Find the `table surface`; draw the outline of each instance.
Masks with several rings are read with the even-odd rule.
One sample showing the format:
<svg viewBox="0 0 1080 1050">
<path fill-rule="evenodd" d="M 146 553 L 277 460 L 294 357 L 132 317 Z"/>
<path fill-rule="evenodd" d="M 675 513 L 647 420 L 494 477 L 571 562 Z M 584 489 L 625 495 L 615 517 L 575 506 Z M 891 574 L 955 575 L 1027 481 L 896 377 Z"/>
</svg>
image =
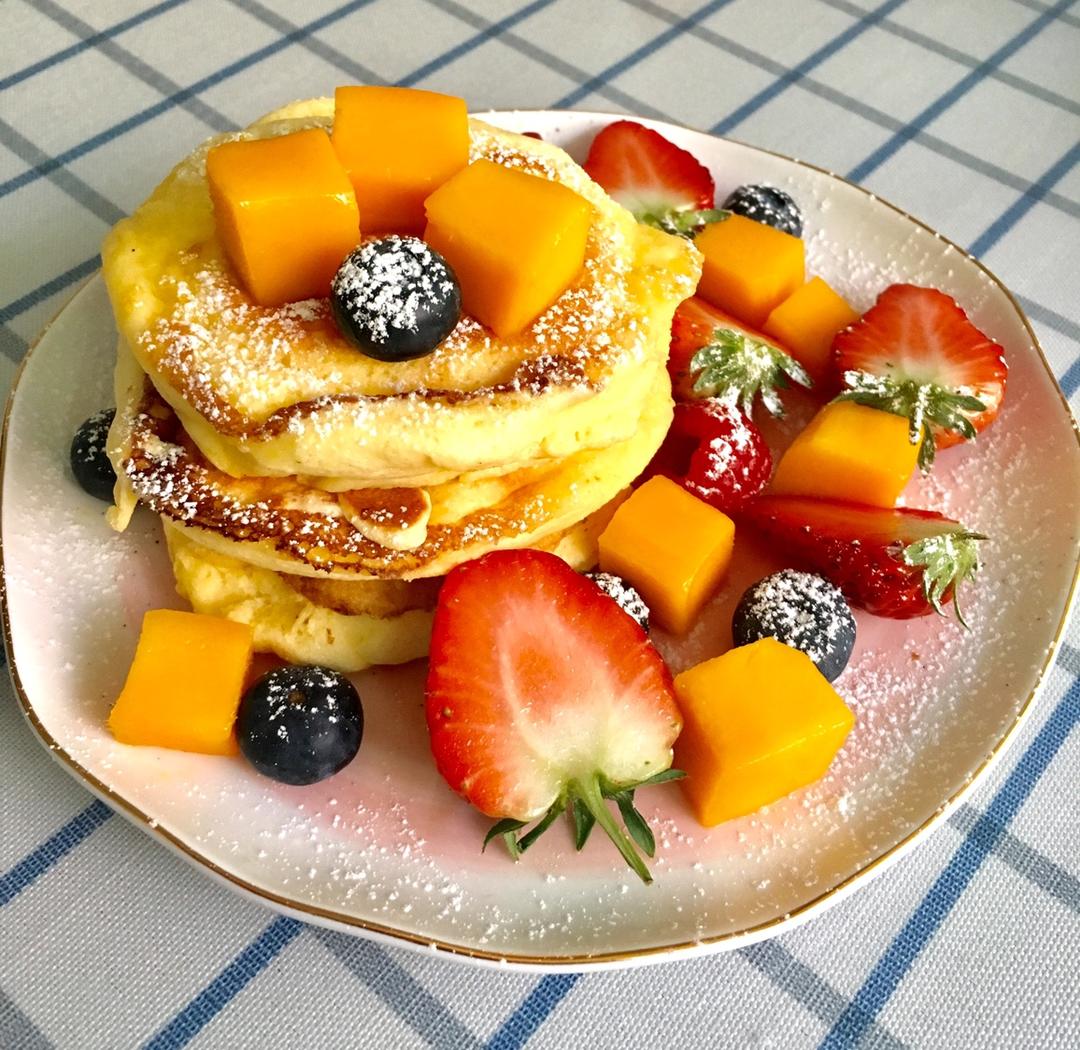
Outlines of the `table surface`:
<svg viewBox="0 0 1080 1050">
<path fill-rule="evenodd" d="M 575 107 L 667 118 L 806 159 L 864 184 L 980 256 L 1017 293 L 1066 392 L 1075 400 L 1080 378 L 1080 6 L 1073 0 L 713 0 L 707 3 L 406 0 L 166 0 L 152 5 L 124 0 L 0 0 L 0 382 L 6 390 L 29 341 L 98 263 L 100 239 L 192 145 L 294 98 L 329 93 L 338 83 L 401 83 L 463 95 L 473 109 Z M 993 776 L 929 840 L 867 887 L 797 931 L 734 953 L 634 970 L 581 976 L 486 972 L 304 926 L 231 895 L 115 816 L 51 761 L 22 720 L 5 680 L 0 700 L 0 1047 L 126 1047 L 529 1047 L 1076 1046 L 1080 1031 L 1080 879 L 1080 633 L 1075 619 L 1036 710 Z"/>
</svg>

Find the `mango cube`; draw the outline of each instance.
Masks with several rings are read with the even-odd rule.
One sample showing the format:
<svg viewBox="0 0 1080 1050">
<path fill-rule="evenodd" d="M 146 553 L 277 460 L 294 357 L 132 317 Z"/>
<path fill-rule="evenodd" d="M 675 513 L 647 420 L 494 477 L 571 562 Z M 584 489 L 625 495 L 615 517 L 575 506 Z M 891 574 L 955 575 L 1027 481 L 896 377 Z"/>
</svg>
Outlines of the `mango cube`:
<svg viewBox="0 0 1080 1050">
<path fill-rule="evenodd" d="M 707 827 L 751 813 L 822 777 L 854 724 L 854 715 L 805 653 L 766 637 L 691 668 L 675 678 L 676 696 L 685 724 L 675 746 L 674 765 L 687 774 L 681 786 L 699 822 Z"/>
<path fill-rule="evenodd" d="M 592 214 L 591 206 L 582 197 L 561 184 L 485 160 L 478 160 L 440 187 L 426 202 L 428 223 L 423 238 L 446 258 L 461 284 L 463 310 L 493 330 L 498 337 L 512 336 L 530 324 L 570 286 L 582 269 Z"/>
<path fill-rule="evenodd" d="M 847 401 L 837 401 L 822 408 L 784 453 L 772 479 L 771 490 L 774 494 L 799 495 L 855 502 L 882 507 L 894 507 L 897 498 L 911 477 L 917 464 L 918 445 L 910 443 L 908 421 L 905 417 Z"/>
<path fill-rule="evenodd" d="M 425 223 L 424 201 L 440 185 L 468 164 L 470 138 L 466 103 L 463 99 L 428 91 L 395 87 L 353 86 L 336 89 L 332 144 L 354 187 L 363 229 L 367 232 L 393 231 L 419 234 Z"/>
<path fill-rule="evenodd" d="M 233 728 L 252 652 L 254 632 L 251 626 L 216 617 L 171 610 L 152 610 L 145 614 L 135 656 L 123 688 L 109 715 L 108 724 L 116 740 L 128 744 L 163 747 L 218 756 L 237 753 Z"/>
<path fill-rule="evenodd" d="M 345 256 L 360 242 L 358 211 L 352 187 L 324 131 L 313 129 L 282 136 L 228 142 L 211 149 L 206 159 L 207 175 L 220 239 L 230 263 L 239 274 L 251 298 L 260 306 L 278 306 L 287 302 L 329 295 L 331 281 Z"/>
<path fill-rule="evenodd" d="M 666 477 L 656 476 L 647 481 L 619 506 L 598 542 L 600 569 L 628 580 L 641 594 L 657 623 L 668 631 L 685 634 L 728 570 L 734 545 L 735 525 L 725 514 L 703 502 Z"/>
<path fill-rule="evenodd" d="M 740 215 L 731 215 L 722 221 L 708 224 L 695 239 L 695 246 L 704 254 L 703 269 L 697 294 L 719 308 L 756 327 L 760 327 L 774 307 L 791 295 L 804 281 L 804 246 L 801 239 Z"/>
<path fill-rule="evenodd" d="M 772 310 L 764 324 L 765 332 L 782 342 L 790 352 L 807 370 L 818 383 L 829 373 L 831 342 L 839 331 L 858 320 L 860 315 L 820 277 L 814 277 Z"/>
</svg>

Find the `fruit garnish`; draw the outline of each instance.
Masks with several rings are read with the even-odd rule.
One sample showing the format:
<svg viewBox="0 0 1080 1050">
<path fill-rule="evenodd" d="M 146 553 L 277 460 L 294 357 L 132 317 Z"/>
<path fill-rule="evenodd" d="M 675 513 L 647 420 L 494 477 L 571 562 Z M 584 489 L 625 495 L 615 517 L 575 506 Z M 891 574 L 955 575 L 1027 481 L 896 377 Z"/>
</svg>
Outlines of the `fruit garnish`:
<svg viewBox="0 0 1080 1050">
<path fill-rule="evenodd" d="M 978 542 L 987 538 L 936 512 L 909 508 L 882 508 L 806 497 L 764 496 L 749 504 L 743 518 L 778 543 L 777 547 L 796 565 L 825 576 L 842 591 L 850 602 L 879 616 L 906 618 L 938 612 L 951 600 L 959 622 L 967 627 L 955 594 L 961 583 L 974 578 L 980 565 Z"/>
<path fill-rule="evenodd" d="M 345 257 L 331 285 L 331 310 L 342 333 L 366 355 L 382 361 L 405 361 L 429 354 L 447 337 L 457 324 L 461 311 L 461 294 L 457 279 L 443 257 L 418 238 L 392 235 L 366 243 Z"/>
<path fill-rule="evenodd" d="M 86 419 L 77 429 L 69 449 L 69 462 L 75 478 L 84 491 L 102 501 L 111 502 L 113 498 L 113 488 L 116 482 L 116 473 L 106 453 L 107 436 L 115 415 L 115 409 L 103 409 Z"/>
<path fill-rule="evenodd" d="M 995 419 L 1004 396 L 1007 372 L 1003 348 L 977 329 L 954 299 L 935 289 L 896 283 L 881 293 L 873 307 L 855 324 L 837 334 L 833 344 L 834 362 L 848 389 L 838 397 L 908 417 L 911 443 L 919 445 L 919 466 L 929 471 L 936 451 L 973 438 Z"/>
<path fill-rule="evenodd" d="M 734 649 L 683 672 L 675 680 L 677 698 L 686 726 L 676 745 L 677 759 L 687 774 L 681 785 L 698 821 L 708 827 L 752 812 L 823 776 L 855 723 L 852 712 L 804 653 L 768 637 Z"/>
<path fill-rule="evenodd" d="M 686 634 L 728 570 L 734 549 L 735 525 L 727 515 L 698 498 L 667 477 L 653 476 L 637 487 L 619 507 L 598 539 L 600 568 L 629 580 L 649 605 L 653 619 L 662 629 L 678 634 Z"/>
<path fill-rule="evenodd" d="M 260 773 L 285 784 L 304 785 L 316 783 L 338 772 L 354 758 L 361 744 L 364 724 L 361 702 L 355 686 L 343 675 L 328 668 L 315 666 L 285 666 L 264 674 L 244 694 L 237 714 L 236 733 L 241 752 Z"/>
<path fill-rule="evenodd" d="M 709 171 L 690 154 L 655 131 L 633 121 L 621 120 L 608 125 L 595 136 L 583 168 L 614 199 L 629 210 L 638 221 L 680 236 L 688 236 L 704 224 L 722 220 L 727 213 L 714 208 L 714 183 Z"/>
<path fill-rule="evenodd" d="M 814 384 L 806 370 L 777 344 L 753 329 L 740 323 L 698 297 L 691 297 L 680 304 L 674 315 L 668 366 L 674 381 L 685 392 L 686 386 L 684 377 L 687 373 L 694 377 L 690 391 L 693 396 L 735 400 L 744 414 L 751 415 L 758 394 L 772 415 L 783 416 L 784 409 L 776 390 L 787 388 L 792 380 L 808 388 Z"/>
<path fill-rule="evenodd" d="M 676 404 L 673 421 L 663 443 L 644 473 L 646 478 L 659 474 L 677 482 L 693 495 L 725 513 L 737 511 L 768 484 L 772 469 L 772 457 L 764 437 L 752 420 L 729 401 L 709 399 L 701 401 Z"/>
<path fill-rule="evenodd" d="M 670 770 L 673 743 L 682 727 L 668 670 L 640 627 L 591 582 L 549 553 L 526 549 L 493 552 L 453 569 L 443 584 L 435 614 L 426 695 L 426 714 L 436 765 L 450 787 L 484 813 L 499 819 L 484 842 L 501 835 L 513 855 L 529 847 L 563 812 L 571 813 L 580 849 L 593 822 L 601 826 L 629 865 L 646 883 L 652 879 L 639 851 L 653 855 L 652 835 L 632 804 L 634 789 L 680 775 Z M 614 799 L 626 825 L 620 827 L 606 802 Z M 517 832 L 536 820 L 535 827 L 519 836 Z"/>
<path fill-rule="evenodd" d="M 610 598 L 647 633 L 650 625 L 650 609 L 638 591 L 626 580 L 612 573 L 598 572 L 587 572 L 583 575 L 595 584 L 602 592 Z"/>
<path fill-rule="evenodd" d="M 797 204 L 791 196 L 780 189 L 766 185 L 743 185 L 734 190 L 724 202 L 723 209 L 767 225 L 796 237 L 802 237 L 803 219 Z"/>
<path fill-rule="evenodd" d="M 821 277 L 815 276 L 772 310 L 763 323 L 763 331 L 790 352 L 807 370 L 819 387 L 832 380 L 832 343 L 838 332 L 857 321 L 860 315 L 833 289 Z"/>
<path fill-rule="evenodd" d="M 827 680 L 834 681 L 847 665 L 855 642 L 856 624 L 841 591 L 822 576 L 789 569 L 767 576 L 750 587 L 743 595 L 733 614 L 732 629 L 735 646 L 743 646 L 769 636 L 807 654 Z"/>
</svg>

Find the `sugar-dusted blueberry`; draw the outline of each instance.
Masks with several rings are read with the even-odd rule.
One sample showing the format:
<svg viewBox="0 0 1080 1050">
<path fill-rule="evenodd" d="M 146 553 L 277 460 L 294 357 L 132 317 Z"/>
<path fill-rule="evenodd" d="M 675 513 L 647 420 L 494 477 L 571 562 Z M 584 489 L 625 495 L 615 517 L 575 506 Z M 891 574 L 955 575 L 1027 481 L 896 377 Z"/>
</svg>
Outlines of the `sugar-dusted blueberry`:
<svg viewBox="0 0 1080 1050">
<path fill-rule="evenodd" d="M 461 294 L 457 278 L 443 257 L 418 238 L 393 235 L 366 242 L 346 257 L 333 280 L 331 290 L 331 307 L 340 330 L 366 355 L 384 361 L 402 361 L 424 356 L 436 348 L 453 330 L 461 314 Z"/>
<path fill-rule="evenodd" d="M 69 455 L 71 469 L 80 486 L 89 494 L 109 503 L 113 497 L 113 488 L 116 482 L 116 474 L 106 454 L 107 435 L 115 415 L 115 409 L 104 409 L 87 418 L 77 430 L 71 443 Z"/>
<path fill-rule="evenodd" d="M 289 666 L 270 671 L 255 682 L 242 697 L 236 724 L 237 739 L 242 753 L 260 773 L 285 784 L 304 785 L 320 781 L 338 772 L 354 758 L 362 741 L 364 719 L 359 694 L 350 681 L 342 674 L 321 666 Z"/>
<path fill-rule="evenodd" d="M 849 607 L 840 590 L 821 576 L 788 569 L 767 576 L 750 587 L 741 598 L 733 616 L 732 629 L 736 646 L 746 645 L 765 637 L 770 637 L 806 653 L 829 681 L 835 680 L 848 663 L 855 641 L 856 625 Z"/>
<path fill-rule="evenodd" d="M 650 625 L 650 609 L 638 591 L 620 576 L 603 572 L 589 572 L 584 574 L 589 579 L 647 632 Z"/>
<path fill-rule="evenodd" d="M 803 229 L 803 219 L 799 207 L 791 196 L 778 188 L 765 185 L 743 185 L 733 191 L 723 203 L 723 209 L 775 228 L 796 237 L 801 237 Z"/>
</svg>

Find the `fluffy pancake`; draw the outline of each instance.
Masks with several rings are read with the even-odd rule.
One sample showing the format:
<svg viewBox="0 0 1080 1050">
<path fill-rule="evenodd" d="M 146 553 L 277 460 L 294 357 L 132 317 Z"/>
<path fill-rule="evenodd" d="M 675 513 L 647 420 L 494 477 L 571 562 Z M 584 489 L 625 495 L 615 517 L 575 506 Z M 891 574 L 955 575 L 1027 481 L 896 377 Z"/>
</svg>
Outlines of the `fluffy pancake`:
<svg viewBox="0 0 1080 1050">
<path fill-rule="evenodd" d="M 370 489 L 340 494 L 325 491 L 291 477 L 231 477 L 205 460 L 150 382 L 142 379 L 142 397 L 119 398 L 114 436 L 123 435 L 112 454 L 119 474 L 132 495 L 171 522 L 185 527 L 204 545 L 232 558 L 275 571 L 339 579 L 412 578 L 445 575 L 454 565 L 496 548 L 533 546 L 576 525 L 617 496 L 645 467 L 669 426 L 672 413 L 665 370 L 653 375 L 658 393 L 630 439 L 600 450 L 579 452 L 564 459 L 493 476 L 459 478 L 427 490 Z M 424 492 L 427 514 L 422 541 L 407 549 L 394 548 L 374 537 L 353 512 L 360 495 L 366 498 L 368 515 L 392 524 L 417 491 Z M 132 497 L 120 502 L 132 508 Z M 122 513 L 113 524 L 124 525 Z"/>
<path fill-rule="evenodd" d="M 441 579 L 348 581 L 299 577 L 255 566 L 201 544 L 192 532 L 162 520 L 178 593 L 198 612 L 248 623 L 254 627 L 256 651 L 273 652 L 290 662 L 323 665 L 344 672 L 360 671 L 372 665 L 404 663 L 427 655 L 434 606 Z M 578 569 L 589 569 L 596 561 L 596 539 L 615 508 L 616 501 L 589 519 L 540 544 Z"/>
<path fill-rule="evenodd" d="M 476 472 L 505 472 L 626 441 L 636 432 L 647 403 L 658 398 L 656 376 L 665 359 L 673 308 L 693 291 L 700 269 L 699 255 L 689 243 L 633 222 L 561 149 L 471 121 L 471 154 L 560 181 L 589 201 L 594 211 L 585 266 L 576 283 L 526 331 L 503 341 L 467 317 L 434 353 L 417 361 L 384 363 L 360 355 L 339 334 L 322 299 L 267 309 L 253 305 L 231 274 L 218 239 L 205 176 L 206 152 L 227 137 L 274 135 L 331 123 L 333 100 L 321 99 L 284 108 L 238 135 L 210 140 L 179 165 L 135 215 L 117 225 L 103 247 L 103 267 L 121 334 L 200 452 L 218 471 L 238 477 L 296 476 L 328 489 L 430 486 Z"/>
</svg>

